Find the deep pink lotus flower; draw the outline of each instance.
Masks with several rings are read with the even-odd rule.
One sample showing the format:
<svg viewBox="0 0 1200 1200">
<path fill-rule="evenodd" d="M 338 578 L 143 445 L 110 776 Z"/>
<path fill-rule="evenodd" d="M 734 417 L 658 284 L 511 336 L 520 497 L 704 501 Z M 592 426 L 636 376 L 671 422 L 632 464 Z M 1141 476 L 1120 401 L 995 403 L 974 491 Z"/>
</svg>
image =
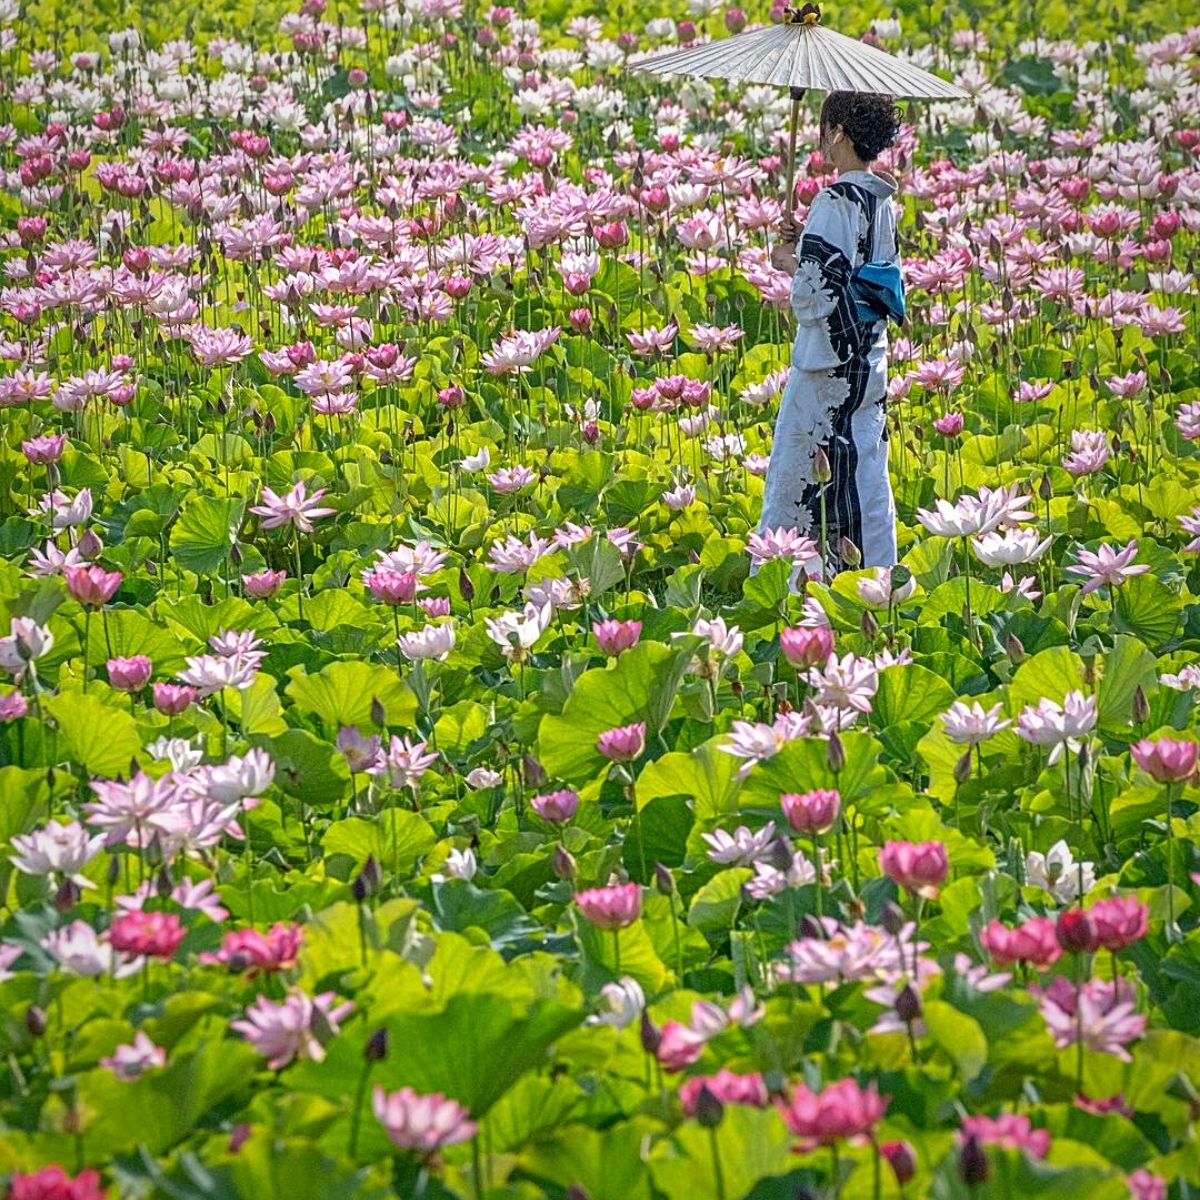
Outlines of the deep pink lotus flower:
<svg viewBox="0 0 1200 1200">
<path fill-rule="evenodd" d="M 1059 915 L 1056 922 L 1056 935 L 1061 947 L 1069 953 L 1092 953 L 1099 948 L 1095 927 L 1088 912 L 1082 909 L 1068 909 Z"/>
<path fill-rule="evenodd" d="M 242 582 L 246 595 L 256 599 L 270 599 L 276 595 L 287 577 L 287 572 L 283 570 L 264 569 L 263 571 L 253 574 L 242 575 Z"/>
<path fill-rule="evenodd" d="M 641 887 L 635 882 L 624 884 L 615 884 L 582 891 L 575 894 L 575 903 L 584 917 L 591 923 L 601 929 L 616 930 L 632 925 L 640 916 L 642 905 Z"/>
<path fill-rule="evenodd" d="M 940 842 L 932 841 L 921 843 L 897 842 L 886 842 L 880 852 L 879 858 L 881 870 L 898 885 L 915 894 L 927 898 L 937 897 L 938 889 L 948 876 L 949 866 L 946 846 Z"/>
<path fill-rule="evenodd" d="M 707 1040 L 706 1036 L 689 1026 L 673 1020 L 668 1020 L 660 1027 L 658 1043 L 655 1048 L 655 1056 L 664 1069 L 670 1072 L 678 1072 L 697 1061 Z"/>
<path fill-rule="evenodd" d="M 265 934 L 253 929 L 234 930 L 226 934 L 217 953 L 206 952 L 199 955 L 199 961 L 208 965 L 223 965 L 233 972 L 247 972 L 251 978 L 260 973 L 270 973 L 291 969 L 296 965 L 298 953 L 303 940 L 303 931 L 300 926 L 277 922 Z"/>
<path fill-rule="evenodd" d="M 645 748 L 646 725 L 643 721 L 626 726 L 613 728 L 602 732 L 597 739 L 597 748 L 600 754 L 614 762 L 621 763 L 633 762 L 640 757 Z"/>
<path fill-rule="evenodd" d="M 958 437 L 962 432 L 964 425 L 964 419 L 962 413 L 951 412 L 938 419 L 933 421 L 933 427 L 942 436 L 950 438 Z"/>
<path fill-rule="evenodd" d="M 768 1106 L 769 1097 L 762 1075 L 756 1072 L 742 1075 L 724 1068 L 712 1076 L 697 1076 L 689 1079 L 680 1087 L 679 1096 L 684 1113 L 689 1117 L 694 1117 L 701 1090 L 705 1087 L 721 1104 L 738 1104 L 761 1109 Z"/>
<path fill-rule="evenodd" d="M 600 622 L 593 622 L 592 631 L 601 652 L 610 656 L 617 656 L 636 645 L 642 630 L 642 623 L 636 620 L 622 621 L 610 619 Z"/>
<path fill-rule="evenodd" d="M 123 575 L 120 571 L 108 572 L 97 565 L 66 567 L 63 572 L 69 593 L 77 601 L 87 607 L 99 608 L 110 600 L 122 583 Z"/>
<path fill-rule="evenodd" d="M 153 687 L 153 700 L 155 708 L 160 712 L 169 716 L 178 715 L 186 710 L 195 700 L 198 694 L 196 689 L 190 686 L 165 683 L 156 683 Z"/>
<path fill-rule="evenodd" d="M 836 821 L 840 810 L 840 795 L 836 790 L 818 789 L 806 793 L 781 795 L 780 804 L 791 828 L 798 834 L 817 835 L 826 833 Z"/>
<path fill-rule="evenodd" d="M 106 667 L 110 683 L 116 690 L 133 693 L 142 690 L 149 681 L 152 671 L 152 661 L 143 654 L 126 658 L 114 658 L 107 661 Z"/>
<path fill-rule="evenodd" d="M 1131 747 L 1132 757 L 1139 767 L 1161 783 L 1183 782 L 1195 776 L 1200 746 L 1195 741 L 1169 738 L 1163 738 L 1156 741 L 1140 740 Z"/>
<path fill-rule="evenodd" d="M 1120 896 L 1098 901 L 1087 910 L 1097 945 L 1112 952 L 1117 952 L 1131 945 L 1146 935 L 1148 927 L 1149 908 L 1132 896 Z"/>
<path fill-rule="evenodd" d="M 34 1173 L 13 1175 L 9 1185 L 8 1200 L 103 1200 L 105 1189 L 101 1186 L 99 1173 L 93 1169 L 84 1170 L 72 1179 L 61 1166 L 55 1164 L 41 1169 Z"/>
<path fill-rule="evenodd" d="M 785 658 L 795 669 L 825 666 L 834 650 L 834 636 L 831 629 L 824 627 L 811 628 L 805 627 L 784 628 L 780 635 L 780 647 Z"/>
<path fill-rule="evenodd" d="M 531 799 L 531 806 L 542 819 L 555 824 L 563 824 L 571 820 L 577 811 L 579 800 L 578 794 L 574 790 L 565 789 L 550 793 L 537 795 Z"/>
<path fill-rule="evenodd" d="M 997 966 L 1004 967 L 1019 962 L 1027 963 L 1039 970 L 1046 970 L 1061 957 L 1062 949 L 1058 941 L 1055 923 L 1047 917 L 1033 917 L 1014 929 L 1009 929 L 996 920 L 991 921 L 980 931 L 980 942 Z"/>
<path fill-rule="evenodd" d="M 1023 1150 L 1036 1159 L 1044 1159 L 1049 1150 L 1051 1138 L 1048 1130 L 1032 1128 L 1029 1118 L 1023 1115 L 1003 1113 L 994 1118 L 984 1115 L 963 1117 L 960 1138 L 964 1141 L 973 1135 L 983 1145 L 994 1145 L 1009 1149 Z"/>
<path fill-rule="evenodd" d="M 187 933 L 176 914 L 135 910 L 122 914 L 114 919 L 110 927 L 109 940 L 114 950 L 136 957 L 153 957 L 167 960 L 171 958 Z"/>
<path fill-rule="evenodd" d="M 395 1146 L 430 1154 L 443 1147 L 468 1140 L 475 1135 L 476 1125 L 470 1118 L 469 1111 L 457 1102 L 438 1093 L 423 1095 L 407 1087 L 390 1094 L 377 1085 L 373 1094 L 373 1112 Z"/>
<path fill-rule="evenodd" d="M 846 1077 L 816 1094 L 802 1084 L 796 1086 L 788 1100 L 779 1102 L 779 1110 L 792 1133 L 800 1139 L 800 1148 L 806 1151 L 821 1146 L 831 1146 L 843 1139 L 859 1139 L 873 1136 L 875 1128 L 886 1111 L 888 1101 L 880 1096 L 874 1082 L 863 1088 L 853 1079 Z"/>
</svg>

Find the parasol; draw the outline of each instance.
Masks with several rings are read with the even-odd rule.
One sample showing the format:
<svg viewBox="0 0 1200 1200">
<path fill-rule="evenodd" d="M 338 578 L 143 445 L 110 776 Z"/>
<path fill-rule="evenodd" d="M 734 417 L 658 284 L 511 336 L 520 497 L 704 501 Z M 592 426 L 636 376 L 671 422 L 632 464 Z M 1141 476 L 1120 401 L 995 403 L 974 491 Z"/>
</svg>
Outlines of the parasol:
<svg viewBox="0 0 1200 1200">
<path fill-rule="evenodd" d="M 870 92 L 902 98 L 965 99 L 968 93 L 950 82 L 862 41 L 840 34 L 820 24 L 820 8 L 808 2 L 802 9 L 787 9 L 784 22 L 701 45 L 657 55 L 632 65 L 636 71 L 659 75 L 681 75 L 723 79 L 731 82 L 789 87 L 792 99 L 787 175 L 786 208 L 789 218 L 793 210 L 794 168 L 799 109 L 805 90 Z"/>
</svg>

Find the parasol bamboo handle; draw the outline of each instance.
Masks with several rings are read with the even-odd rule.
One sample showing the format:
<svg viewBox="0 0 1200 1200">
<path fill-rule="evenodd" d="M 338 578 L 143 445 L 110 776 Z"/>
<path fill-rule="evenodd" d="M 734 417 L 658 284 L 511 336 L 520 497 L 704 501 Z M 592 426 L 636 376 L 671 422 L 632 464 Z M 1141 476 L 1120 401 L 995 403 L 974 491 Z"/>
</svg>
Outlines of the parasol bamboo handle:
<svg viewBox="0 0 1200 1200">
<path fill-rule="evenodd" d="M 794 86 L 791 90 L 792 102 L 787 164 L 786 165 L 786 183 L 785 216 L 790 222 L 794 212 L 794 180 L 796 145 L 800 112 L 800 105 L 806 89 Z"/>
</svg>

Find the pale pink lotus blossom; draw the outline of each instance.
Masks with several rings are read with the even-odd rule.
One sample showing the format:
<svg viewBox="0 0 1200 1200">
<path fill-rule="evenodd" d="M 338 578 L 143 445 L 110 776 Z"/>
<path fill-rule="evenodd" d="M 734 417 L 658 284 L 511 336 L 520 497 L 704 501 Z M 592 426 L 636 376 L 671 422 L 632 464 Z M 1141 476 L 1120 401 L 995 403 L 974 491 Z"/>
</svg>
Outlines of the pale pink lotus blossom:
<svg viewBox="0 0 1200 1200">
<path fill-rule="evenodd" d="M 117 1078 L 127 1082 L 137 1079 L 148 1070 L 166 1066 L 166 1050 L 156 1045 L 142 1029 L 136 1033 L 133 1043 L 118 1045 L 111 1055 L 100 1059 L 100 1065 L 109 1068 Z"/>
<path fill-rule="evenodd" d="M 353 1003 L 335 1004 L 335 993 L 327 992 L 311 997 L 299 989 L 292 989 L 280 1003 L 261 995 L 246 1010 L 244 1017 L 230 1023 L 230 1028 L 242 1034 L 258 1053 L 267 1058 L 269 1070 L 280 1070 L 297 1058 L 320 1062 L 325 1059 L 324 1036 L 338 1033 L 338 1026 L 353 1010 Z"/>
<path fill-rule="evenodd" d="M 313 521 L 331 515 L 337 511 L 334 507 L 320 507 L 319 502 L 325 493 L 325 489 L 319 489 L 309 496 L 306 483 L 300 480 L 282 497 L 266 486 L 262 488 L 262 501 L 260 505 L 250 507 L 249 511 L 262 517 L 261 527 L 266 530 L 292 525 L 300 532 L 313 533 Z"/>
<path fill-rule="evenodd" d="M 476 1127 L 467 1109 L 457 1102 L 439 1093 L 421 1094 L 407 1087 L 388 1094 L 382 1086 L 375 1086 L 372 1103 L 374 1114 L 395 1146 L 429 1155 L 443 1147 L 466 1141 L 475 1136 Z"/>
<path fill-rule="evenodd" d="M 1133 562 L 1138 552 L 1137 540 L 1132 540 L 1119 550 L 1108 544 L 1101 544 L 1095 552 L 1081 549 L 1077 551 L 1077 563 L 1066 568 L 1066 572 L 1084 580 L 1080 594 L 1086 595 L 1106 586 L 1115 588 L 1125 583 L 1128 579 L 1151 570 L 1150 564 Z"/>
<path fill-rule="evenodd" d="M 1135 996 L 1132 986 L 1123 978 L 1110 982 L 1095 978 L 1078 988 L 1061 975 L 1043 990 L 1039 990 L 1041 1012 L 1057 1048 L 1062 1049 L 1079 1042 L 1081 1032 L 1084 1045 L 1093 1052 L 1113 1055 L 1125 1062 L 1132 1061 L 1126 1046 L 1142 1036 L 1147 1022 L 1146 1016 L 1135 1014 Z"/>
</svg>

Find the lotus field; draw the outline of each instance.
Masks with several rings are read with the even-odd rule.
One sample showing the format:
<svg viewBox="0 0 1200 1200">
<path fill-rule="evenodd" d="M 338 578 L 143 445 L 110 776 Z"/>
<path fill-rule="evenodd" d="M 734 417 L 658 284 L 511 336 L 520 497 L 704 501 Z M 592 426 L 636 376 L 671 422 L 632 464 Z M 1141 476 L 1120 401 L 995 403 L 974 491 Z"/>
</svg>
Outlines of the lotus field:
<svg viewBox="0 0 1200 1200">
<path fill-rule="evenodd" d="M 0 1191 L 15 1200 L 380 1200 L 870 1200 L 1187 1200 L 1200 1195 L 1200 720 L 1199 34 L 1183 6 L 846 6 L 827 20 L 960 84 L 970 100 L 912 106 L 891 150 L 910 320 L 891 340 L 888 416 L 901 563 L 869 570 L 847 543 L 836 576 L 812 570 L 815 530 L 758 527 L 793 331 L 788 278 L 768 257 L 784 207 L 788 93 L 637 74 L 639 56 L 783 18 L 702 0 L 591 10 L 562 0 L 486 9 L 470 0 L 306 0 L 300 10 L 0 3 Z M 832 177 L 818 152 L 815 95 L 799 130 L 797 216 Z"/>
</svg>

